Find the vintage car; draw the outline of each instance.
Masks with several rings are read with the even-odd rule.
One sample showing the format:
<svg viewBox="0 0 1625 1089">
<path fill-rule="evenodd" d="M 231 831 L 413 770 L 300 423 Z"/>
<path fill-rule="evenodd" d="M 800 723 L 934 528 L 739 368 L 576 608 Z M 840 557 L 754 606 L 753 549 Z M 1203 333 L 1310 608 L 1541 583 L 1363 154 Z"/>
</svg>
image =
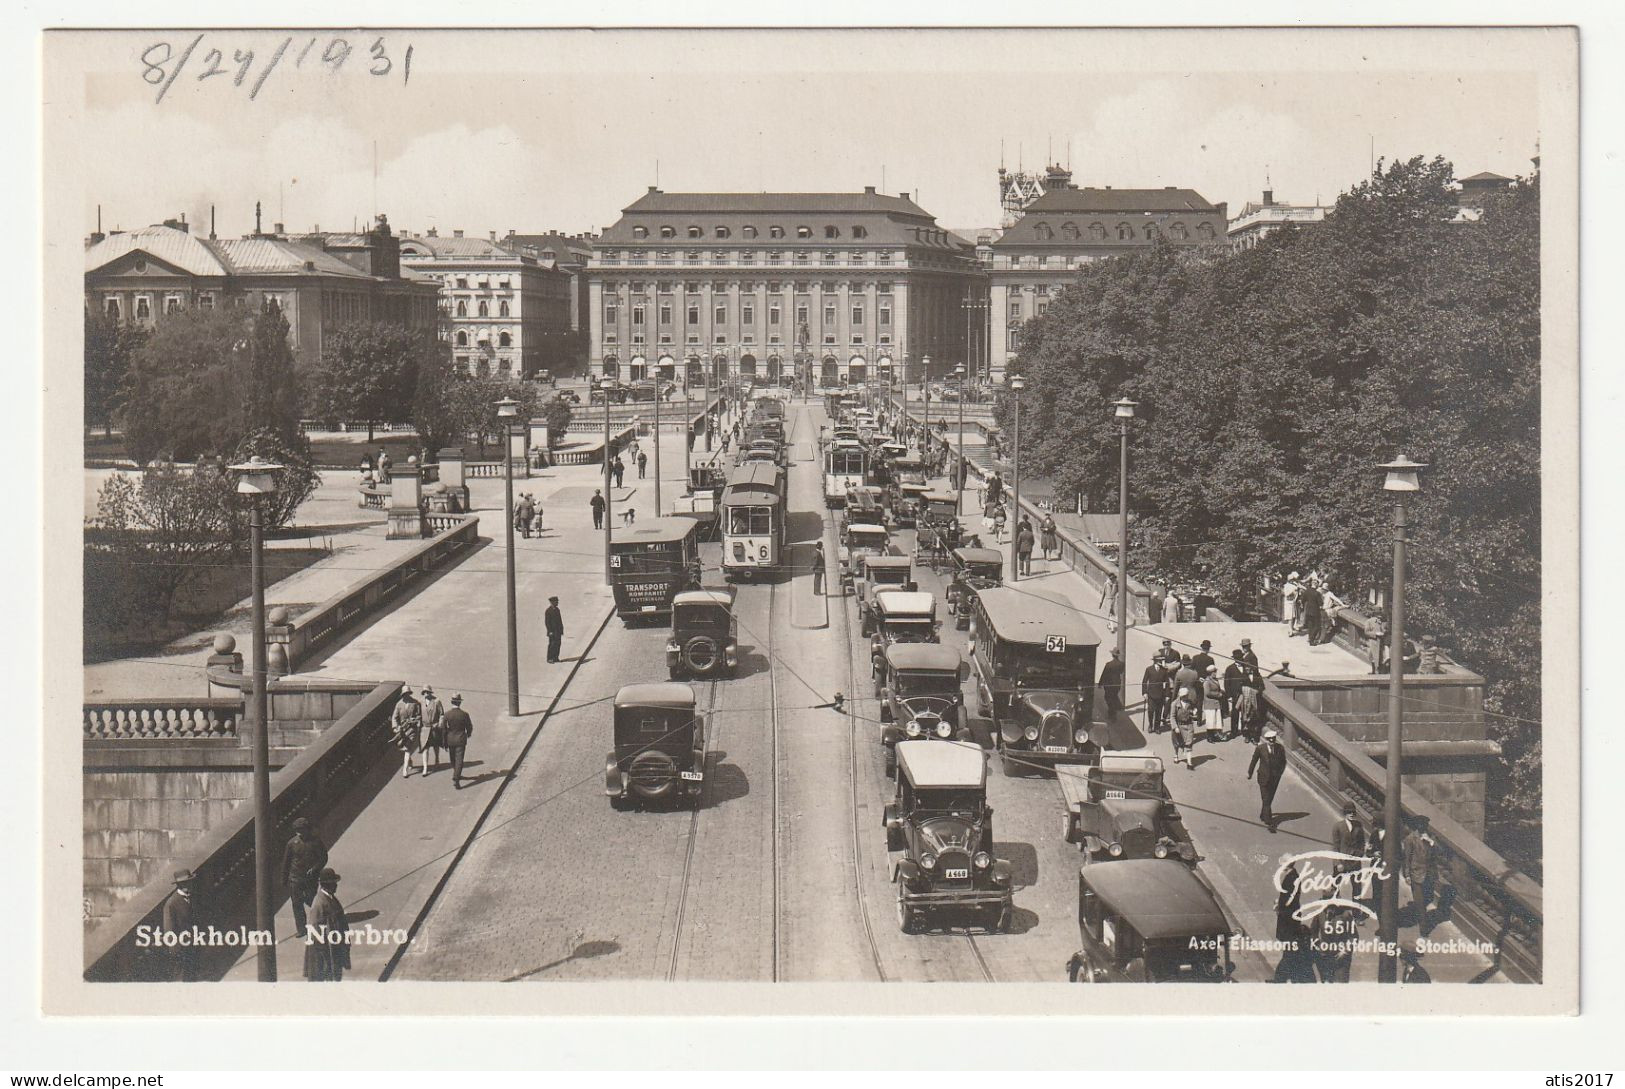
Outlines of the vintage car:
<svg viewBox="0 0 1625 1089">
<path fill-rule="evenodd" d="M 869 556 L 890 555 L 889 533 L 883 525 L 852 522 L 845 526 L 841 536 L 843 549 L 839 564 L 839 574 L 843 589 L 850 588 L 856 578 L 862 577 L 865 561 Z"/>
<path fill-rule="evenodd" d="M 896 795 L 882 813 L 889 852 L 893 853 L 892 871 L 899 927 L 907 934 L 928 914 L 944 910 L 983 911 L 992 915 L 992 930 L 1007 930 L 1013 912 L 1012 869 L 1007 860 L 994 858 L 993 812 L 986 800 L 986 772 L 983 750 L 972 742 L 906 740 L 896 744 Z"/>
<path fill-rule="evenodd" d="M 997 586 L 975 591 L 970 630 L 970 659 L 980 715 L 991 720 L 994 739 L 1006 775 L 1019 775 L 1040 764 L 1095 763 L 1110 733 L 1107 723 L 1094 721 L 1094 676 L 1099 638 L 1075 608 L 1063 600 L 1052 600 L 1043 591 Z"/>
<path fill-rule="evenodd" d="M 696 710 L 696 695 L 689 685 L 668 682 L 627 685 L 618 690 L 613 703 L 614 749 L 606 756 L 605 791 L 613 808 L 620 809 L 635 804 L 684 800 L 697 806 L 702 791 L 706 758 L 703 721 Z"/>
<path fill-rule="evenodd" d="M 928 592 L 887 589 L 875 594 L 871 605 L 870 640 L 871 674 L 877 679 L 881 674 L 884 651 L 895 643 L 937 643 L 939 630 L 934 596 Z"/>
<path fill-rule="evenodd" d="M 968 678 L 968 669 L 955 648 L 939 644 L 897 642 L 886 647 L 882 655 L 881 672 L 875 684 L 879 703 L 887 775 L 895 775 L 897 743 L 906 740 L 952 739 L 962 741 L 974 740 L 966 722 L 961 682 Z"/>
<path fill-rule="evenodd" d="M 1000 550 L 978 547 L 958 547 L 951 553 L 954 569 L 945 597 L 955 616 L 955 627 L 959 630 L 968 629 L 972 614 L 975 591 L 1001 585 L 1005 562 L 1004 554 Z"/>
<path fill-rule="evenodd" d="M 861 634 L 867 635 L 871 633 L 875 620 L 875 598 L 881 591 L 916 590 L 916 585 L 913 578 L 913 565 L 910 556 L 870 556 L 865 561 L 863 577 L 857 581 L 857 608 Z"/>
<path fill-rule="evenodd" d="M 732 590 L 698 589 L 678 593 L 673 600 L 671 634 L 665 649 L 669 673 L 673 681 L 684 675 L 698 677 L 735 676 L 738 661 L 736 620 L 733 615 L 734 596 Z"/>
<path fill-rule="evenodd" d="M 1095 765 L 1058 765 L 1056 770 L 1065 805 L 1063 839 L 1078 845 L 1087 858 L 1127 859 L 1146 858 L 1174 858 L 1193 863 L 1197 856 L 1166 787 L 1162 760 L 1156 756 L 1103 753 Z"/>
<path fill-rule="evenodd" d="M 1171 859 L 1137 859 L 1106 865 L 1084 865 L 1079 872 L 1079 905 L 1080 949 L 1067 963 L 1068 980 L 1075 982 L 1228 982 L 1233 972 L 1229 943 L 1233 930 L 1211 889 L 1201 880 L 1196 869 Z"/>
<path fill-rule="evenodd" d="M 946 555 L 961 545 L 961 529 L 957 515 L 959 499 L 955 493 L 931 491 L 922 496 L 916 519 L 916 553 L 928 553 L 933 557 Z"/>
<path fill-rule="evenodd" d="M 905 481 L 895 486 L 892 507 L 894 524 L 901 526 L 914 527 L 918 525 L 919 513 L 923 505 L 924 497 L 930 489 L 928 484 Z"/>
<path fill-rule="evenodd" d="M 888 521 L 884 493 L 880 487 L 866 485 L 849 488 L 846 493 L 846 505 L 841 518 L 842 531 L 853 523 L 886 526 Z"/>
</svg>

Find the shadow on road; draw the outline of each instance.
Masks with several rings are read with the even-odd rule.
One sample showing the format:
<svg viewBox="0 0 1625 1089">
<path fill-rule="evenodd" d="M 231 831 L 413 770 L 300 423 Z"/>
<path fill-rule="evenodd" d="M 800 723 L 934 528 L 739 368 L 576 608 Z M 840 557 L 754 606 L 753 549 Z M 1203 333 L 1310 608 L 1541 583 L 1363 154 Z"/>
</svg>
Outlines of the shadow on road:
<svg viewBox="0 0 1625 1089">
<path fill-rule="evenodd" d="M 1016 841 L 996 841 L 994 845 L 994 857 L 1008 861 L 1012 869 L 1012 884 L 1017 888 L 1030 887 L 1038 884 L 1039 874 L 1038 853 L 1031 843 Z"/>
</svg>

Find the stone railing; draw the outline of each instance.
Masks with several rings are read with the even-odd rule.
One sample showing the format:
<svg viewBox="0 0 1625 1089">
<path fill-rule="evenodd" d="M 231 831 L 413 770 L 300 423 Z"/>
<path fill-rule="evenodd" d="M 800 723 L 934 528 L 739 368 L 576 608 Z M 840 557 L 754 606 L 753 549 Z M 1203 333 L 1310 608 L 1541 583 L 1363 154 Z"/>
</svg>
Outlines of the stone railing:
<svg viewBox="0 0 1625 1089">
<path fill-rule="evenodd" d="M 477 538 L 479 521 L 474 515 L 434 515 L 444 527 L 433 537 L 419 544 L 410 545 L 399 558 L 287 624 L 272 624 L 270 636 L 272 643 L 281 643 L 286 653 L 288 671 L 297 671 L 299 664 L 382 607 L 392 602 L 425 575 L 466 553 Z"/>
<path fill-rule="evenodd" d="M 241 699 L 200 699 L 124 699 L 88 701 L 83 705 L 83 735 L 85 740 L 233 738 L 237 735 L 242 705 Z"/>
<path fill-rule="evenodd" d="M 1541 980 L 1543 925 L 1543 888 L 1408 785 L 1402 787 L 1401 804 L 1405 818 L 1425 816 L 1444 853 L 1442 872 L 1454 890 L 1451 920 L 1472 938 L 1495 943 L 1500 952 L 1495 959 L 1497 967 L 1510 978 L 1527 983 Z M 1346 740 L 1337 729 L 1298 703 L 1288 689 L 1267 682 L 1264 703 L 1267 720 L 1280 731 L 1290 759 L 1312 787 L 1336 803 L 1353 802 L 1367 821 L 1381 822 L 1385 797 L 1386 770 L 1364 752 L 1361 745 Z"/>
<path fill-rule="evenodd" d="M 278 852 L 290 836 L 294 819 L 305 815 L 331 843 L 342 829 L 329 823 L 356 808 L 348 796 L 354 790 L 376 789 L 377 771 L 392 772 L 392 762 L 379 760 L 390 751 L 390 713 L 401 689 L 400 682 L 381 682 L 271 778 L 271 839 Z M 228 931 L 254 927 L 254 808 L 247 802 L 237 805 L 219 825 L 204 834 L 177 865 L 194 871 L 197 911 L 194 925 Z M 137 936 L 141 927 L 161 928 L 163 903 L 173 888 L 163 875 L 147 884 L 84 939 L 84 979 L 94 982 L 137 982 L 175 979 L 176 949 L 141 946 Z M 198 979 L 217 979 L 246 951 L 242 944 L 197 948 Z M 285 892 L 276 890 L 279 903 Z"/>
</svg>

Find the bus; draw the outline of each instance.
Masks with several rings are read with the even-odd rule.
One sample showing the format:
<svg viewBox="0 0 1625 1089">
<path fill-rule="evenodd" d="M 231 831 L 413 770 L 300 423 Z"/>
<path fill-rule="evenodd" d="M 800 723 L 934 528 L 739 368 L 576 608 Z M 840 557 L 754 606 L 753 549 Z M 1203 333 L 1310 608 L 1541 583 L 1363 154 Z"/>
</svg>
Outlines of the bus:
<svg viewBox="0 0 1625 1089">
<path fill-rule="evenodd" d="M 824 457 L 824 496 L 827 509 L 844 507 L 848 490 L 862 486 L 867 482 L 869 467 L 869 454 L 861 444 L 844 440 L 837 440 L 826 449 Z"/>
<path fill-rule="evenodd" d="M 699 536 L 701 523 L 692 517 L 668 516 L 612 529 L 609 562 L 612 587 L 617 615 L 624 621 L 669 615 L 675 595 L 700 584 Z"/>
<path fill-rule="evenodd" d="M 783 568 L 786 513 L 786 499 L 783 471 L 771 461 L 746 460 L 736 466 L 723 492 L 720 513 L 723 551 L 722 568 L 726 578 L 749 578 L 761 573 L 775 573 Z"/>
</svg>

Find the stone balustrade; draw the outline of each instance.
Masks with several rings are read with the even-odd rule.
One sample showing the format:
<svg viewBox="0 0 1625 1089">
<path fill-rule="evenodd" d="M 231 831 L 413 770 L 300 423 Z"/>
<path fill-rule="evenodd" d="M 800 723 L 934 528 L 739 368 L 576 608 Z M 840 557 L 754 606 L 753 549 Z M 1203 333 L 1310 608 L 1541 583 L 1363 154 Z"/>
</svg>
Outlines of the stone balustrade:
<svg viewBox="0 0 1625 1089">
<path fill-rule="evenodd" d="M 83 709 L 83 735 L 86 740 L 234 738 L 237 734 L 242 708 L 241 699 L 113 699 L 85 703 Z"/>
</svg>

